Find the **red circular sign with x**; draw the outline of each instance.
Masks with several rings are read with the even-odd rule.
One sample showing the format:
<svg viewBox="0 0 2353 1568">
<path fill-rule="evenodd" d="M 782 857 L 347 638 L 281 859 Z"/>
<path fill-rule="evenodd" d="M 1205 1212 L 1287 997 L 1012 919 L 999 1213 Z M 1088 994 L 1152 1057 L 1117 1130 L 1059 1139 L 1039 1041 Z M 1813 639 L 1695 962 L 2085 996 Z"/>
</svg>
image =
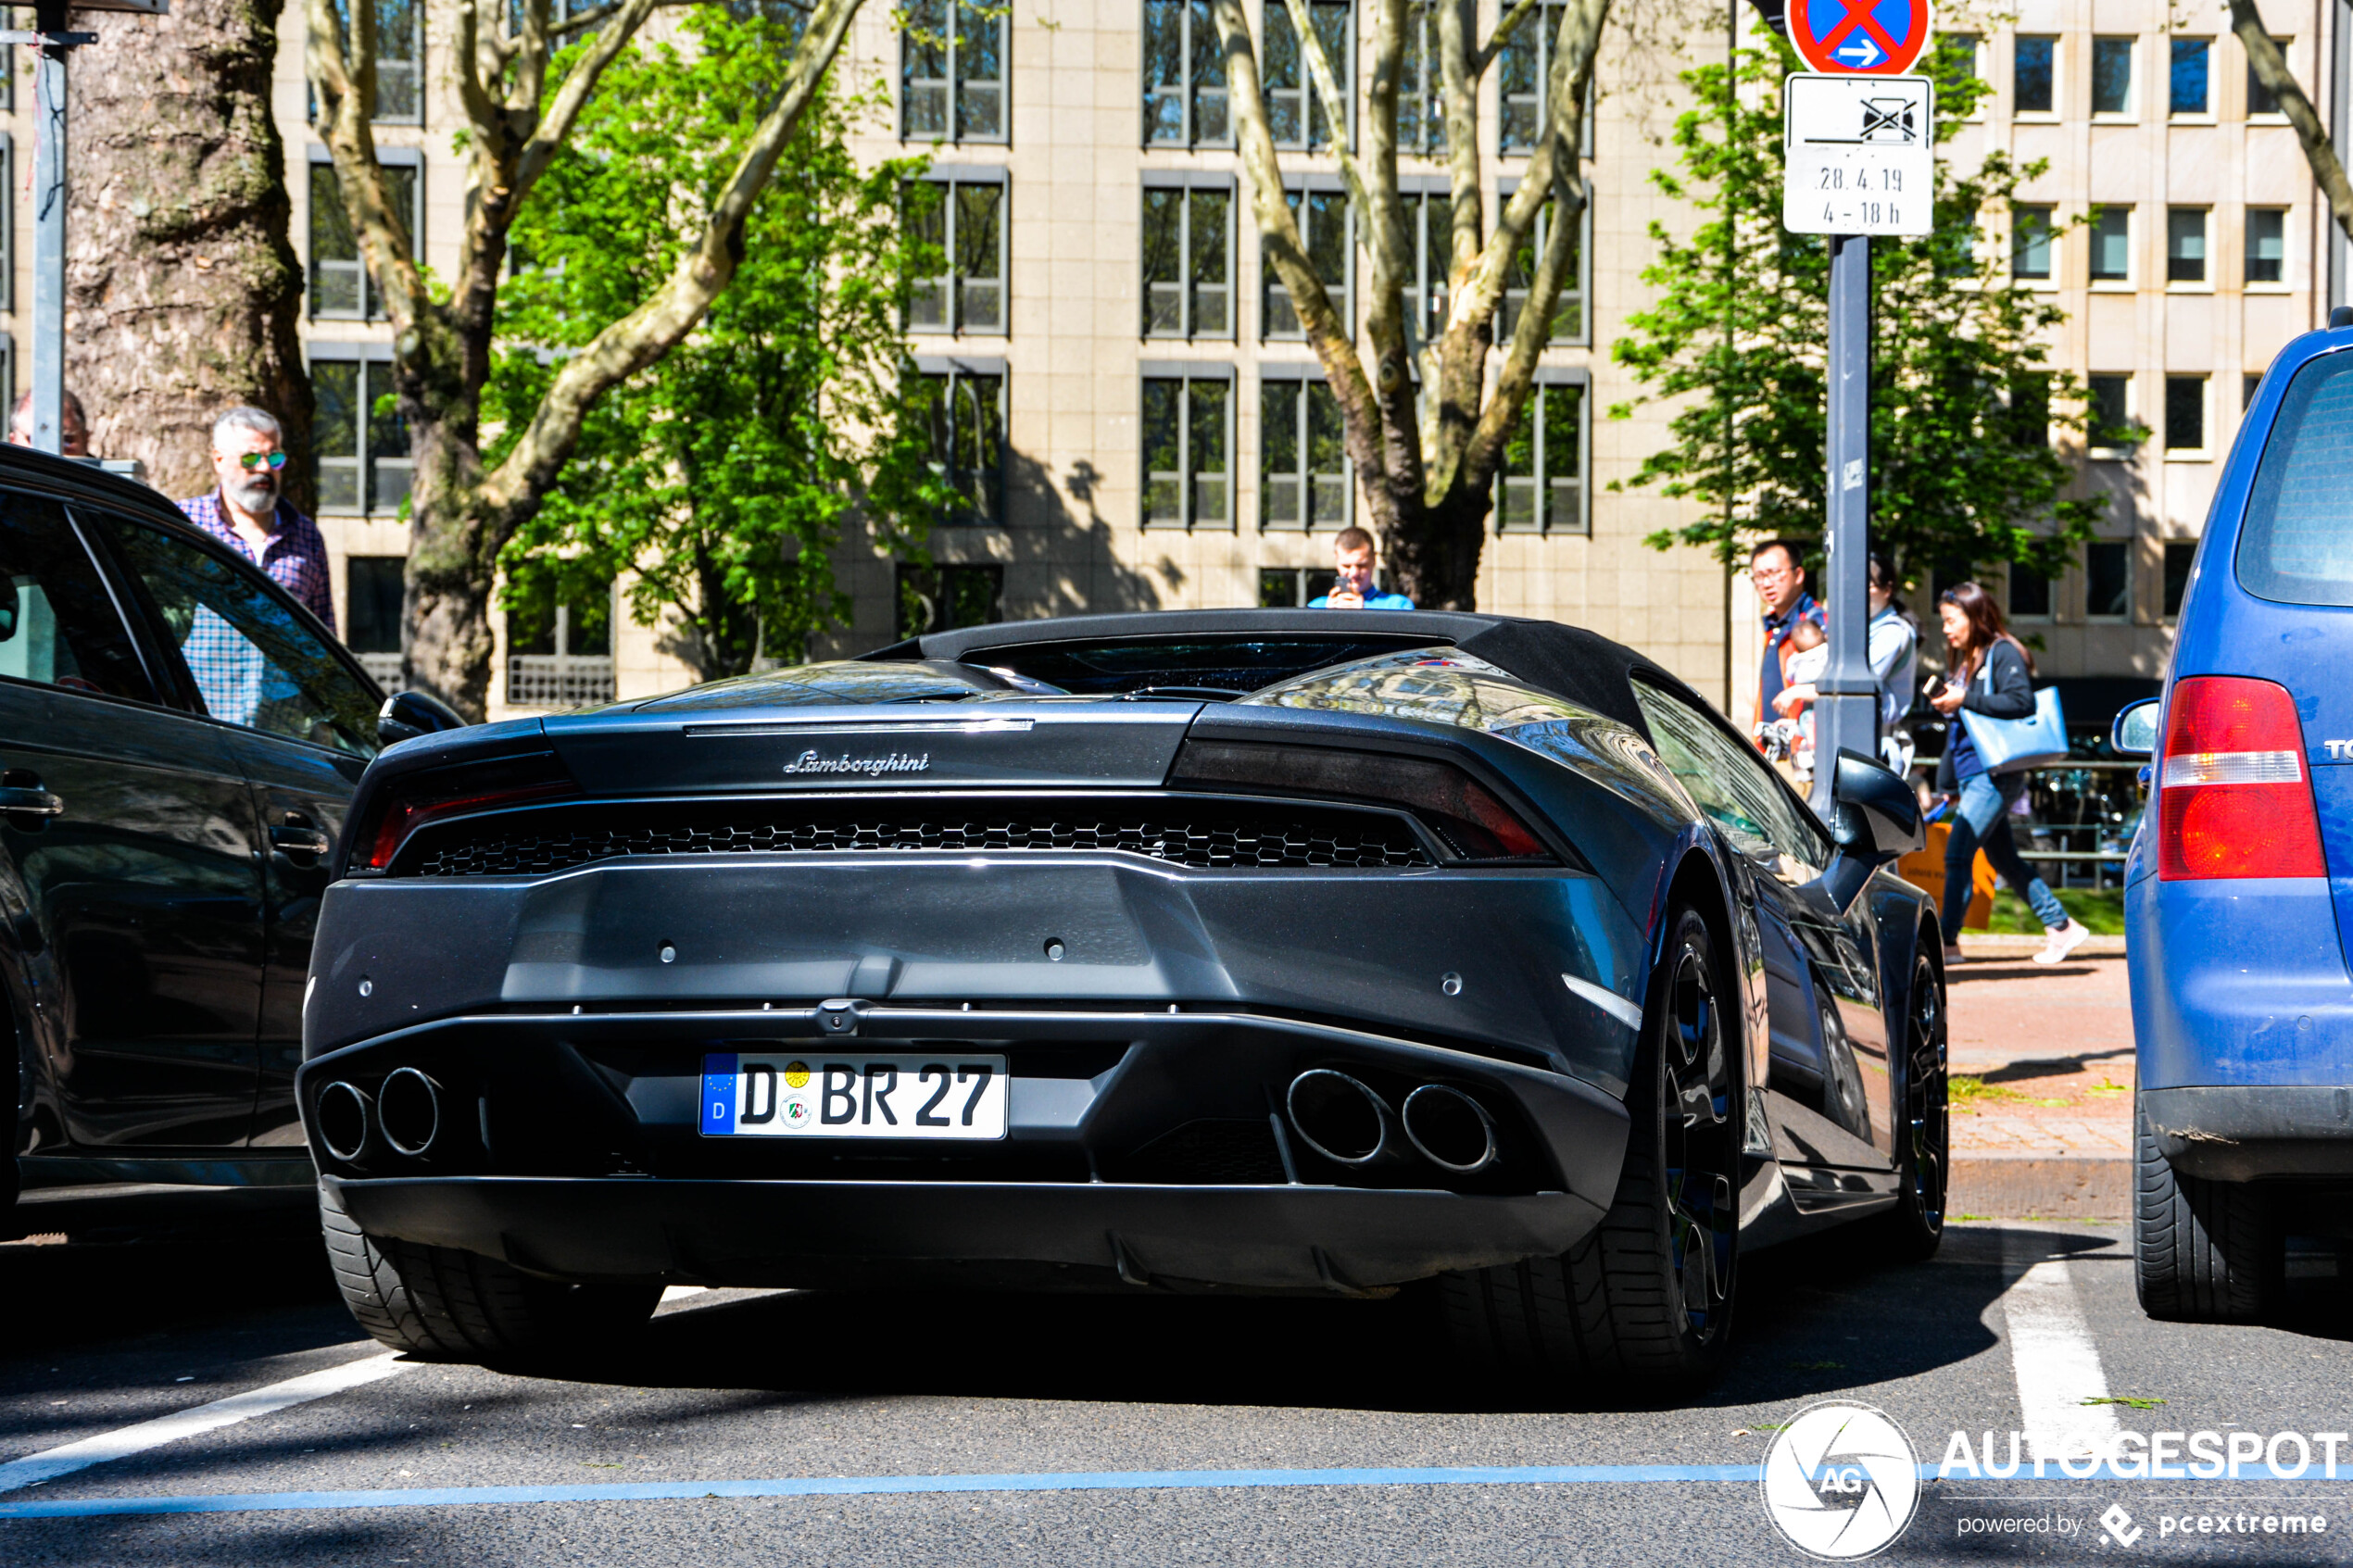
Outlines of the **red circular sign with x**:
<svg viewBox="0 0 2353 1568">
<path fill-rule="evenodd" d="M 1840 74 L 1894 75 L 1907 71 L 1921 53 L 1930 36 L 1929 0 L 1792 0 L 1787 12 L 1789 36 L 1802 56 L 1817 71 Z"/>
</svg>

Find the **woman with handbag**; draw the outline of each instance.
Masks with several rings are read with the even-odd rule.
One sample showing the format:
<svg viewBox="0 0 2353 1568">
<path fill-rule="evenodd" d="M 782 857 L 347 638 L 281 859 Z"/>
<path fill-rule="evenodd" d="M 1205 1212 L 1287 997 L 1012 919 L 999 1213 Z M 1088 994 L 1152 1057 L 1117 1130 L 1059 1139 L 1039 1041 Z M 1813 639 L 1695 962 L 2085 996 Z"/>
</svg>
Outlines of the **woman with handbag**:
<svg viewBox="0 0 2353 1568">
<path fill-rule="evenodd" d="M 2071 917 L 2045 883 L 2029 870 L 2017 848 L 2007 822 L 2012 807 L 2023 794 L 2029 778 L 2024 766 L 1994 771 L 1982 755 L 1963 713 L 1993 721 L 2031 721 L 2038 712 L 2030 656 L 2007 628 L 1998 606 L 1981 585 L 1969 581 L 1939 595 L 1940 620 L 1949 648 L 1952 677 L 1930 692 L 1931 704 L 1951 720 L 1936 782 L 1940 795 L 1957 799 L 1946 851 L 1944 909 L 1940 912 L 1947 963 L 1961 961 L 1958 938 L 1968 909 L 1974 855 L 1981 848 L 2007 885 L 2023 895 L 2047 930 L 2046 943 L 2034 960 L 2046 965 L 2060 962 L 2091 934 Z"/>
</svg>

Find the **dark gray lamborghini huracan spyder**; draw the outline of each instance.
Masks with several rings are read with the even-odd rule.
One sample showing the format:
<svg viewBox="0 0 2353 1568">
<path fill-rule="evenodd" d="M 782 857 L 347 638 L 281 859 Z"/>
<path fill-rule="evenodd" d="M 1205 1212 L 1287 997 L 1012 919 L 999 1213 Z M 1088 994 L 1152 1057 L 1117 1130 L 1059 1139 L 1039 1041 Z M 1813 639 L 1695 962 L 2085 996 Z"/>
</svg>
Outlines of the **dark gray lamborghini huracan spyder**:
<svg viewBox="0 0 2353 1568">
<path fill-rule="evenodd" d="M 489 1360 L 591 1345 L 647 1316 L 664 1284 L 1384 1293 L 1429 1280 L 1464 1350 L 1483 1364 L 1573 1382 L 1693 1380 L 1723 1357 L 1741 1251 L 1848 1220 L 1885 1255 L 1926 1256 L 1941 1233 L 1947 1148 L 1943 985 L 1931 900 L 1881 869 L 1919 836 L 1917 803 L 1894 774 L 1848 753 L 1825 826 L 1701 696 L 1636 653 L 1575 628 L 1476 614 L 1236 610 L 990 625 L 605 709 L 431 734 L 388 749 L 360 783 L 318 922 L 298 1086 L 341 1282 L 360 1322 L 391 1345 Z"/>
</svg>

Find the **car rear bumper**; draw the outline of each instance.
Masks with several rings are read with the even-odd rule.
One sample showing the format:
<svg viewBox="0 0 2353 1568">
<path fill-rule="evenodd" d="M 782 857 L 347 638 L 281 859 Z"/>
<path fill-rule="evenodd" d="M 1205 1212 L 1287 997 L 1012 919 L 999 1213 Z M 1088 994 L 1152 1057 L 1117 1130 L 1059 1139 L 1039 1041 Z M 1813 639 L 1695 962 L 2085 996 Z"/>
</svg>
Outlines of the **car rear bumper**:
<svg viewBox="0 0 2353 1568">
<path fill-rule="evenodd" d="M 2353 1176 L 2353 1085 L 2230 1085 L 2142 1090 L 2142 1110 L 2160 1151 L 2179 1171 L 2206 1179 L 2237 1182 L 2271 1178 Z"/>
<path fill-rule="evenodd" d="M 424 1177 L 333 1181 L 351 1217 L 370 1234 L 495 1256 L 528 1271 L 566 1279 L 661 1279 L 717 1285 L 826 1286 L 924 1281 L 1026 1287 L 1225 1286 L 1261 1291 L 1359 1291 L 1566 1250 L 1592 1230 L 1601 1211 L 1578 1195 L 1478 1197 L 1432 1190 L 1367 1190 L 1306 1185 L 1188 1187 L 1115 1184 L 939 1183 L 670 1180 L 637 1178 Z"/>
<path fill-rule="evenodd" d="M 2332 1088 L 2353 1080 L 2353 985 L 2340 941 L 2330 884 L 2324 878 L 2165 882 L 2145 875 L 2130 885 L 2126 900 L 2131 986 L 2140 1083 L 2145 1091 L 2213 1086 Z"/>
</svg>

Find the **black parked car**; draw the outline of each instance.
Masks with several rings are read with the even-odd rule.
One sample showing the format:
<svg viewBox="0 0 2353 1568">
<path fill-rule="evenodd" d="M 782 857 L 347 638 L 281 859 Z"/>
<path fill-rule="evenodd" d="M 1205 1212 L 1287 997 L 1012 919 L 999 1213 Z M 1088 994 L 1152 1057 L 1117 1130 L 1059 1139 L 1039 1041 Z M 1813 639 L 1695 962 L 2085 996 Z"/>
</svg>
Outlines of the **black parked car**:
<svg viewBox="0 0 2353 1568">
<path fill-rule="evenodd" d="M 1479 615 L 1283 610 L 1124 616 L 987 626 L 640 702 L 428 737 L 388 752 L 367 771 L 322 901 L 299 1080 L 338 1276 L 358 1318 L 390 1345 L 482 1359 L 592 1340 L 649 1312 L 663 1283 L 1380 1293 L 1431 1278 L 1466 1353 L 1538 1377 L 1702 1377 L 1723 1355 L 1740 1248 L 1868 1217 L 1878 1249 L 1924 1257 L 1942 1233 L 1946 1141 L 1943 985 L 1931 901 L 1881 869 L 1919 835 L 1915 797 L 1884 768 L 1849 754 L 1826 826 L 1696 693 L 1640 655 L 1574 628 Z"/>
<path fill-rule="evenodd" d="M 121 1179 L 215 1184 L 308 1184 L 314 1177 L 294 1102 L 302 999 L 319 903 L 350 794 L 379 745 L 383 693 L 329 633 L 250 563 L 200 533 L 154 490 L 70 461 L 0 445 L 0 1018 L 16 1066 L 15 1160 L 0 1201 L 13 1198 L 17 1174 L 37 1185 Z"/>
</svg>

